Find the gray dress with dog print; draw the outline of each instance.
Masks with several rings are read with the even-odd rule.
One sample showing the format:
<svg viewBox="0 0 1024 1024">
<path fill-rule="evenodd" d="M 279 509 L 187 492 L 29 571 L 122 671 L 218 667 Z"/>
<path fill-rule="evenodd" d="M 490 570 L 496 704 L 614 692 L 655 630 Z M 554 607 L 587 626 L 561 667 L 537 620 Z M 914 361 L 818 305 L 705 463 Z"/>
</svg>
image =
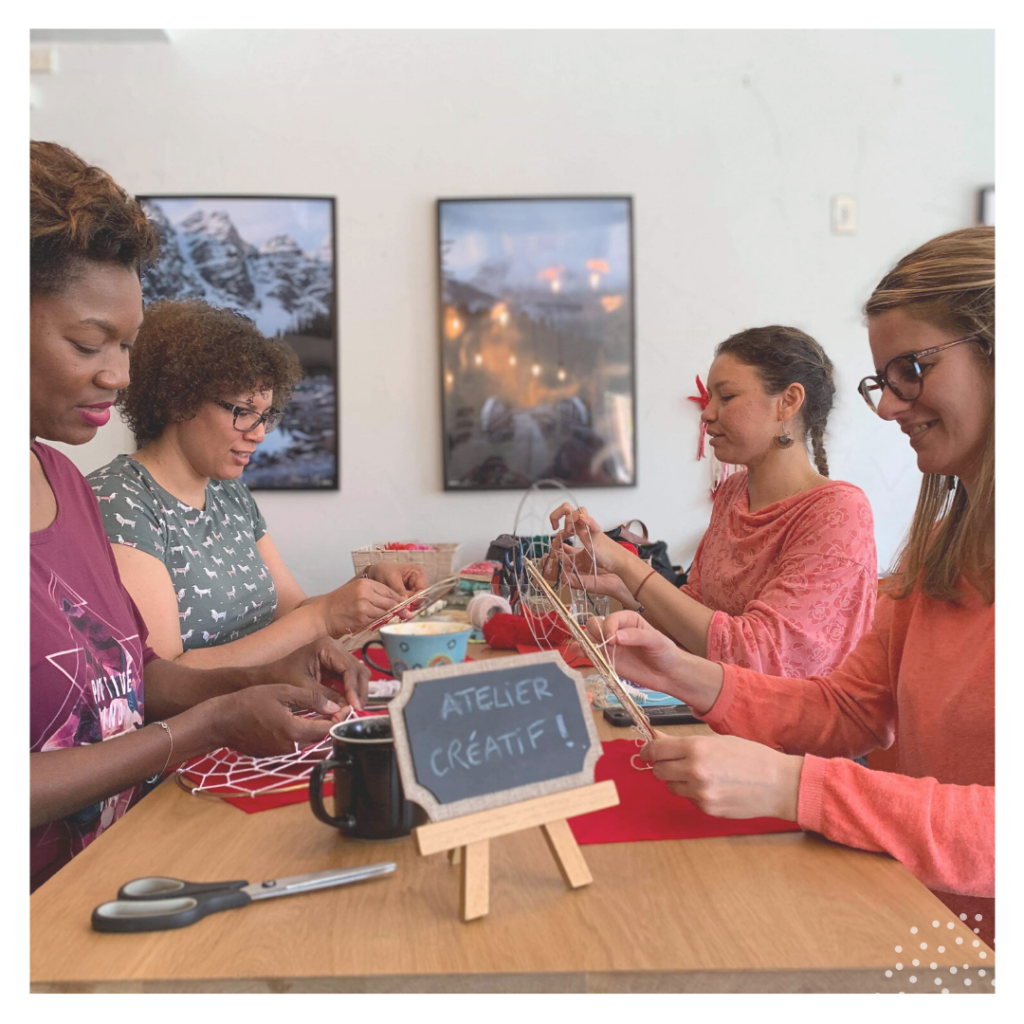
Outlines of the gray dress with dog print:
<svg viewBox="0 0 1024 1024">
<path fill-rule="evenodd" d="M 271 622 L 278 602 L 273 579 L 255 544 L 267 531 L 266 524 L 248 488 L 238 480 L 210 481 L 206 489 L 205 510 L 198 510 L 180 501 L 160 486 L 143 465 L 124 454 L 87 476 L 96 498 L 110 543 L 134 547 L 159 559 L 167 567 L 177 598 L 183 650 L 223 644 L 259 630 Z"/>
</svg>

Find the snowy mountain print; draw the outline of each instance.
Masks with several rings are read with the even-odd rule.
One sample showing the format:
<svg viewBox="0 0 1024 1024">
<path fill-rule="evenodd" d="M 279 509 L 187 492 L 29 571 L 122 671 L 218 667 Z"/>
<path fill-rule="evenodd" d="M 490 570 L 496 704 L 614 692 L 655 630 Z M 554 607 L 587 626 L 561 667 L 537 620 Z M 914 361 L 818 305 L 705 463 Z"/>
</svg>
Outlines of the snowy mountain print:
<svg viewBox="0 0 1024 1024">
<path fill-rule="evenodd" d="M 234 309 L 250 317 L 264 334 L 287 341 L 296 351 L 307 375 L 296 389 L 280 428 L 267 436 L 241 478 L 252 489 L 320 489 L 337 487 L 336 335 L 334 325 L 333 199 L 150 196 L 139 199 L 160 236 L 159 260 L 145 275 L 143 286 L 146 304 L 163 299 L 202 299 L 214 306 Z"/>
</svg>

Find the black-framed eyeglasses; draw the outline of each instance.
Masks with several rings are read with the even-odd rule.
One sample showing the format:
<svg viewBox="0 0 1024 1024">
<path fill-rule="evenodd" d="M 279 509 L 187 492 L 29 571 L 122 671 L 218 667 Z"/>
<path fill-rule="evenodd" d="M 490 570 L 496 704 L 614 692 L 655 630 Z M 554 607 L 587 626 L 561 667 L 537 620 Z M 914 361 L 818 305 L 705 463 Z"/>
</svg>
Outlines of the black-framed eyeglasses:
<svg viewBox="0 0 1024 1024">
<path fill-rule="evenodd" d="M 951 347 L 973 341 L 981 342 L 988 351 L 988 344 L 976 335 L 972 335 L 937 346 L 895 357 L 887 363 L 880 374 L 865 376 L 858 385 L 858 391 L 872 410 L 877 413 L 882 391 L 888 386 L 895 396 L 903 401 L 913 401 L 920 397 L 923 386 L 923 371 L 919 361 Z"/>
<path fill-rule="evenodd" d="M 261 414 L 252 409 L 238 406 L 219 400 L 213 400 L 215 404 L 233 413 L 233 425 L 235 429 L 243 433 L 251 432 L 263 424 L 267 433 L 271 432 L 277 428 L 283 417 L 283 412 L 271 406 L 265 413 Z"/>
</svg>

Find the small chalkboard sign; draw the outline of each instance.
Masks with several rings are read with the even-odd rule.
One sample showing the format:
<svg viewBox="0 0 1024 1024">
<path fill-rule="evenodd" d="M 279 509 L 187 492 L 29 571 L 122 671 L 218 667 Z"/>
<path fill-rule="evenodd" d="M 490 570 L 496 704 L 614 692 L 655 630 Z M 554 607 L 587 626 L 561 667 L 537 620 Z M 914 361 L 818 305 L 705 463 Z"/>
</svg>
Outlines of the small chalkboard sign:
<svg viewBox="0 0 1024 1024">
<path fill-rule="evenodd" d="M 594 765 L 602 752 L 581 675 L 565 665 L 558 652 L 552 651 L 404 672 L 401 691 L 391 704 L 390 715 L 403 787 L 407 798 L 421 805 L 432 821 L 440 821 L 594 783 Z"/>
</svg>

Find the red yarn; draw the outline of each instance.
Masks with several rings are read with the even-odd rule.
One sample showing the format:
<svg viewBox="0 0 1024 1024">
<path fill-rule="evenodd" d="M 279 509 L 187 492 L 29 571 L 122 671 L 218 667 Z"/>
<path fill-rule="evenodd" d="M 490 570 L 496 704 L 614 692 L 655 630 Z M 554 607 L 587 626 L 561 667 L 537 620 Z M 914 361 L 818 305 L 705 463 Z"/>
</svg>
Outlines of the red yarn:
<svg viewBox="0 0 1024 1024">
<path fill-rule="evenodd" d="M 493 649 L 506 650 L 515 649 L 520 645 L 538 645 L 550 648 L 558 647 L 568 642 L 572 638 L 568 630 L 554 612 L 538 616 L 527 612 L 523 615 L 496 613 L 483 625 L 483 633 L 489 647 Z"/>
</svg>

